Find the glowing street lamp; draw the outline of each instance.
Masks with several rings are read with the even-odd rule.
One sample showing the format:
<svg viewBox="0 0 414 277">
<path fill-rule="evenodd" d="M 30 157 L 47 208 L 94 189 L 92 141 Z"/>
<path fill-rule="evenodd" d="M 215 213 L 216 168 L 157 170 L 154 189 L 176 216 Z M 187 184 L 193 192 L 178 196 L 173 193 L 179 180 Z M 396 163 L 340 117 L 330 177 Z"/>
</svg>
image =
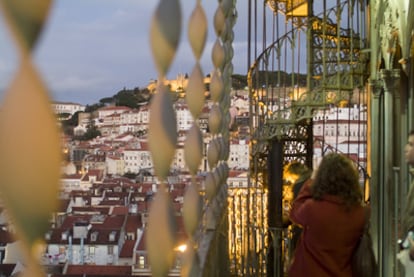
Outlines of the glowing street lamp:
<svg viewBox="0 0 414 277">
<path fill-rule="evenodd" d="M 178 246 L 175 248 L 175 252 L 176 251 L 183 253 L 186 251 L 187 247 L 187 245 L 185 244 L 183 244 Z"/>
</svg>

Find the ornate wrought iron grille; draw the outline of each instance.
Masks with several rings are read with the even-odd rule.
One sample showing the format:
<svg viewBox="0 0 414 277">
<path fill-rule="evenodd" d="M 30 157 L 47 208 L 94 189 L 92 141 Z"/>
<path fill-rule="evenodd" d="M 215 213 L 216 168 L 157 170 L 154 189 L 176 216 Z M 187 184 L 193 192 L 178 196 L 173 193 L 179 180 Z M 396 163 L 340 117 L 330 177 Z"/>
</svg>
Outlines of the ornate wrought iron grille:
<svg viewBox="0 0 414 277">
<path fill-rule="evenodd" d="M 290 257 L 289 232 L 281 225 L 283 178 L 282 173 L 284 164 L 293 160 L 298 160 L 312 167 L 317 164 L 324 154 L 331 151 L 347 153 L 361 169 L 361 185 L 365 186 L 368 179 L 366 171 L 367 143 L 367 106 L 368 100 L 364 88 L 368 73 L 366 69 L 367 58 L 363 50 L 366 46 L 365 19 L 365 7 L 363 3 L 356 1 L 316 2 L 295 0 L 297 1 L 264 1 L 265 5 L 258 3 L 249 7 L 251 18 L 249 29 L 249 67 L 248 78 L 251 106 L 251 163 L 249 188 L 242 195 L 245 203 L 230 221 L 241 236 L 234 237 L 236 244 L 230 253 L 233 274 L 247 276 L 283 276 L 287 269 Z M 239 196 L 230 195 L 231 201 L 236 202 Z"/>
</svg>

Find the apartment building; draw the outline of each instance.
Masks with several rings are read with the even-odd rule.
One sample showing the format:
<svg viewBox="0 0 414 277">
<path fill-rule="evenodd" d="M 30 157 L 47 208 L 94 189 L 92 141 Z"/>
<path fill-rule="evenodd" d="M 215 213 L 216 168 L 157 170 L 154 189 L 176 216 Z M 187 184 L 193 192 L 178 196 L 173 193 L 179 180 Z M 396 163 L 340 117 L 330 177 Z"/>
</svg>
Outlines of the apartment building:
<svg viewBox="0 0 414 277">
<path fill-rule="evenodd" d="M 79 111 L 84 111 L 86 107 L 86 106 L 77 103 L 67 102 L 53 102 L 52 104 L 51 102 L 52 110 L 57 114 L 61 114 L 66 113 L 72 115 Z"/>
</svg>

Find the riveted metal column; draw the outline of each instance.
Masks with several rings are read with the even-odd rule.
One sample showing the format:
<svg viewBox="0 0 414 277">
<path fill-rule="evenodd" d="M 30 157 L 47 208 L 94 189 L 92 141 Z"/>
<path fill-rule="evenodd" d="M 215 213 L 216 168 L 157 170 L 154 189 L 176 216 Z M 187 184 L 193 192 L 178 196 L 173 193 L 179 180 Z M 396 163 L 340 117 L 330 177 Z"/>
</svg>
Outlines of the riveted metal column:
<svg viewBox="0 0 414 277">
<path fill-rule="evenodd" d="M 407 142 L 407 136 L 410 130 L 414 129 L 414 78 L 412 78 L 414 71 L 414 67 L 412 66 L 414 63 L 414 57 L 410 57 L 409 59 L 405 59 L 403 66 L 404 71 L 407 75 L 406 74 L 407 78 L 402 78 L 401 82 L 400 95 L 400 113 L 399 113 L 401 122 L 400 141 L 400 149 L 403 150 L 405 145 Z M 401 204 L 404 208 L 406 204 L 406 198 L 405 196 L 409 189 L 410 181 L 409 167 L 406 163 L 405 158 L 402 154 L 400 158 L 401 169 L 400 173 L 401 199 Z M 403 152 L 401 150 L 401 155 Z"/>
<path fill-rule="evenodd" d="M 394 95 L 398 90 L 400 78 L 400 70 L 381 70 L 380 75 L 384 85 L 384 130 L 383 153 L 382 163 L 383 179 L 382 187 L 385 193 L 382 204 L 384 209 L 384 220 L 383 229 L 384 227 L 383 248 L 384 253 L 383 262 L 383 270 L 384 276 L 392 276 L 394 261 L 392 244 L 397 242 L 392 240 L 393 236 L 392 223 L 392 216 L 393 207 L 392 202 L 393 198 L 392 193 L 396 192 L 395 188 L 396 184 L 393 184 L 393 169 L 395 162 L 393 150 L 395 146 L 394 140 L 395 132 Z"/>
<path fill-rule="evenodd" d="M 268 174 L 269 178 L 268 193 L 268 224 L 271 235 L 270 237 L 273 248 L 268 254 L 267 273 L 268 277 L 274 276 L 276 277 L 283 276 L 282 255 L 282 229 L 283 225 L 282 220 L 282 201 L 283 167 L 282 169 L 283 161 L 283 142 L 276 138 L 271 141 L 271 146 L 268 158 Z"/>
<path fill-rule="evenodd" d="M 407 121 L 408 131 L 412 129 L 414 129 L 414 78 L 409 78 L 409 82 L 408 87 L 409 85 L 408 95 L 407 106 L 408 104 L 407 119 L 408 117 Z M 411 69 L 410 71 L 411 75 L 409 76 L 413 76 L 414 69 L 414 57 L 411 57 L 410 62 L 412 64 L 410 68 Z"/>
<path fill-rule="evenodd" d="M 369 87 L 372 96 L 371 98 L 370 105 L 369 136 L 370 140 L 368 154 L 372 158 L 368 159 L 369 164 L 368 167 L 370 172 L 369 173 L 371 177 L 370 190 L 370 202 L 372 207 L 371 218 L 371 227 L 375 253 L 377 254 L 377 260 L 381 261 L 383 256 L 382 247 L 382 240 L 383 234 L 382 230 L 383 222 L 383 206 L 378 203 L 382 201 L 384 193 L 381 185 L 382 183 L 380 166 L 381 142 L 381 136 L 379 135 L 381 132 L 381 117 L 380 110 L 382 95 L 382 82 L 379 80 L 370 80 Z M 379 271 L 381 272 L 381 262 Z"/>
<path fill-rule="evenodd" d="M 314 81 L 312 77 L 313 77 L 315 73 L 314 70 L 314 58 L 313 35 L 312 24 L 315 19 L 314 20 L 313 13 L 313 0 L 309 0 L 311 1 L 308 1 L 308 26 L 306 34 L 307 36 L 307 72 L 308 70 L 307 79 L 307 90 L 310 91 L 313 89 L 314 85 Z"/>
</svg>

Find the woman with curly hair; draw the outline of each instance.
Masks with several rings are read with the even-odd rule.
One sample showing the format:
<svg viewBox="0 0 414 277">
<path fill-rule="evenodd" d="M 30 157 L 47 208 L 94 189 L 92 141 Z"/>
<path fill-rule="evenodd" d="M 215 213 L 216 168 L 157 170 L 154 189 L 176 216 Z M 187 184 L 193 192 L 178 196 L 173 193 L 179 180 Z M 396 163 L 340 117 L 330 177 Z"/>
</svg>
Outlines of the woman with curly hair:
<svg viewBox="0 0 414 277">
<path fill-rule="evenodd" d="M 359 182 L 359 174 L 352 161 L 344 155 L 336 153 L 330 153 L 323 157 L 315 176 L 304 184 L 297 198 L 293 203 L 290 215 L 291 221 L 302 226 L 303 228 L 289 272 L 289 276 L 313 276 L 317 277 L 330 276 L 352 276 L 351 260 L 353 252 L 363 231 L 366 217 L 366 213 L 363 203 L 363 194 Z"/>
</svg>

